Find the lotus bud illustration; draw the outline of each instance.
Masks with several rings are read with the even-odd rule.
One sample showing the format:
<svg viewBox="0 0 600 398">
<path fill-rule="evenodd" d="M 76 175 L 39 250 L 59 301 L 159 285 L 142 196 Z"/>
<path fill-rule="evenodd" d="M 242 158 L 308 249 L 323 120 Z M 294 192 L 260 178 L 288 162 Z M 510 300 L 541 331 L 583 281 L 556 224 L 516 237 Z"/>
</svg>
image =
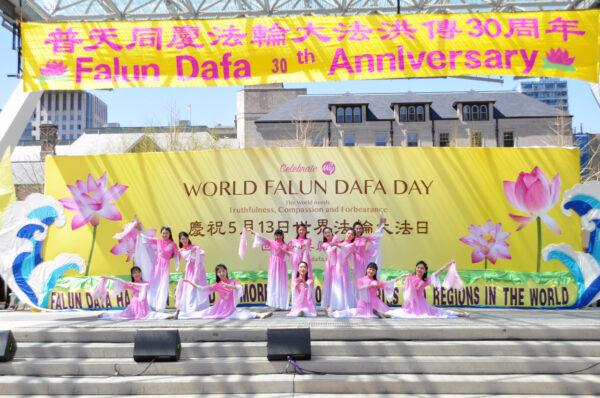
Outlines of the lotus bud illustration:
<svg viewBox="0 0 600 398">
<path fill-rule="evenodd" d="M 65 65 L 63 61 L 48 61 L 45 66 L 40 68 L 39 70 L 42 75 L 48 77 L 52 77 L 59 76 L 65 74 L 68 70 L 67 66 Z"/>
<path fill-rule="evenodd" d="M 573 65 L 576 57 L 569 57 L 569 52 L 565 49 L 556 48 L 558 49 L 551 49 L 546 53 L 546 57 L 544 59 L 544 64 L 543 68 L 548 69 L 555 69 L 569 71 L 575 71 L 576 69 Z"/>
</svg>

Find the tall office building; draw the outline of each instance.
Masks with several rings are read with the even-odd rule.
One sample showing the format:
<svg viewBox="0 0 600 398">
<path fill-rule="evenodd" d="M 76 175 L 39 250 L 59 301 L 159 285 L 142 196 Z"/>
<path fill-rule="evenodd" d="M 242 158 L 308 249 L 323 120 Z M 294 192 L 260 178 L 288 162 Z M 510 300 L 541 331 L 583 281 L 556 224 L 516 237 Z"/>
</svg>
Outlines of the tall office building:
<svg viewBox="0 0 600 398">
<path fill-rule="evenodd" d="M 45 91 L 37 104 L 30 121 L 22 135 L 20 142 L 25 143 L 40 140 L 40 125 L 50 123 L 58 125 L 58 139 L 62 141 L 75 140 L 82 134 L 86 128 L 103 127 L 107 121 L 107 105 L 95 95 L 84 91 Z"/>
<path fill-rule="evenodd" d="M 520 83 L 519 87 L 519 91 L 526 95 L 531 97 L 565 112 L 568 113 L 568 98 L 567 81 L 562 79 L 552 78 L 539 78 L 532 81 L 525 81 Z"/>
</svg>

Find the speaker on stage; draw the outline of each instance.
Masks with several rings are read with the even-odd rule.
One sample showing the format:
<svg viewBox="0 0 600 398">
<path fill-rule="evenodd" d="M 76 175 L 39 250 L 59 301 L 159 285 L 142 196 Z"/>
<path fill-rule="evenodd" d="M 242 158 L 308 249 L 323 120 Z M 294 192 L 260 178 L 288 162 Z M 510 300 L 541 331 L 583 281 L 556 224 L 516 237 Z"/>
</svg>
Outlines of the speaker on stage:
<svg viewBox="0 0 600 398">
<path fill-rule="evenodd" d="M 148 362 L 152 361 L 165 362 L 179 361 L 181 350 L 181 345 L 179 333 L 178 329 L 161 330 L 145 329 L 141 329 L 136 332 L 134 343 L 133 357 L 136 362 Z"/>
<path fill-rule="evenodd" d="M 13 335 L 10 330 L 0 330 L 0 362 L 7 362 L 11 361 L 14 357 L 17 349 L 17 345 Z"/>
<path fill-rule="evenodd" d="M 297 328 L 295 329 L 267 329 L 267 358 L 269 361 L 286 360 L 290 356 L 292 359 L 311 360 L 311 345 L 310 328 Z"/>
</svg>

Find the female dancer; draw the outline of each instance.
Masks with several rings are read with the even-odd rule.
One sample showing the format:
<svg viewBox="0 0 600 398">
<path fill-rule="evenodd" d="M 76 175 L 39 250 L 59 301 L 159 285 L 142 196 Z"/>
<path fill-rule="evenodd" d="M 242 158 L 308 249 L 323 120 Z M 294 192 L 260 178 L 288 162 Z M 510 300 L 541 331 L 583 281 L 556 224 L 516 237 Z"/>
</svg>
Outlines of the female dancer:
<svg viewBox="0 0 600 398">
<path fill-rule="evenodd" d="M 355 246 L 354 241 L 355 235 L 354 230 L 348 229 L 345 233 L 344 241 L 337 244 L 336 251 L 336 261 L 332 279 L 330 301 L 330 308 L 333 310 L 344 310 L 354 308 L 356 304 L 354 289 L 350 274 L 350 263 L 354 260 Z"/>
<path fill-rule="evenodd" d="M 236 306 L 239 300 L 243 295 L 243 288 L 239 281 L 235 280 L 229 278 L 227 266 L 220 264 L 215 267 L 216 283 L 206 286 L 199 286 L 189 281 L 185 280 L 187 283 L 200 290 L 208 291 L 209 294 L 218 293 L 218 298 L 212 307 L 200 311 L 182 314 L 178 318 L 187 319 L 197 318 L 208 319 L 223 319 L 223 318 L 244 320 L 249 319 L 258 318 L 262 319 L 271 316 L 273 312 L 261 313 L 257 313 L 242 309 L 237 309 Z"/>
<path fill-rule="evenodd" d="M 425 295 L 425 288 L 431 284 L 436 288 L 441 286 L 439 279 L 439 273 L 450 268 L 449 273 L 453 279 L 460 281 L 455 269 L 455 262 L 452 260 L 428 277 L 428 265 L 422 260 L 416 264 L 415 273 L 407 275 L 404 283 L 402 308 L 389 311 L 387 314 L 394 318 L 435 317 L 447 318 L 454 317 L 468 317 L 468 313 L 451 311 L 438 308 L 431 305 L 427 302 Z"/>
<path fill-rule="evenodd" d="M 316 317 L 317 315 L 314 299 L 313 284 L 313 279 L 309 277 L 308 270 L 308 266 L 306 262 L 302 261 L 298 264 L 298 269 L 292 283 L 292 287 L 295 293 L 293 296 L 293 305 L 291 310 L 286 316 L 299 317 L 305 316 L 310 317 Z"/>
<path fill-rule="evenodd" d="M 130 270 L 131 282 L 126 282 L 121 279 L 112 277 L 102 277 L 101 282 L 94 292 L 93 297 L 101 299 L 103 302 L 107 295 L 106 286 L 107 279 L 113 281 L 113 293 L 117 295 L 126 290 L 131 289 L 132 297 L 128 306 L 122 311 L 115 313 L 103 313 L 98 317 L 106 319 L 128 319 L 132 320 L 147 319 L 166 319 L 170 315 L 163 313 L 150 312 L 147 299 L 148 283 L 142 279 L 142 272 L 139 267 L 133 266 Z"/>
<path fill-rule="evenodd" d="M 339 240 L 336 234 L 334 236 L 332 229 L 328 227 L 323 229 L 323 241 L 319 248 L 326 253 L 326 260 L 323 273 L 323 279 L 321 300 L 320 304 L 322 308 L 330 309 L 331 305 L 331 293 L 333 277 L 337 258 L 337 251 Z"/>
<path fill-rule="evenodd" d="M 186 262 L 185 276 L 179 282 L 176 291 L 176 301 L 177 311 L 185 313 L 199 311 L 208 308 L 210 304 L 207 292 L 200 289 L 195 289 L 189 284 L 183 282 L 184 279 L 192 282 L 198 286 L 207 286 L 207 281 L 204 263 L 205 253 L 199 246 L 193 245 L 189 238 L 188 233 L 181 231 L 178 236 L 179 238 L 179 254 Z"/>
<path fill-rule="evenodd" d="M 384 289 L 385 295 L 390 301 L 393 296 L 396 280 L 386 282 L 377 280 L 377 274 L 378 266 L 373 262 L 368 264 L 366 271 L 366 275 L 357 280 L 358 292 L 358 300 L 357 307 L 352 309 L 336 311 L 329 315 L 336 318 L 347 317 L 373 318 L 377 317 L 384 318 L 389 318 L 390 316 L 386 314 L 390 309 L 377 295 L 378 289 Z"/>
<path fill-rule="evenodd" d="M 311 259 L 310 252 L 312 244 L 312 239 L 307 237 L 307 225 L 302 223 L 297 226 L 297 237 L 289 242 L 289 246 L 292 253 L 292 257 L 291 261 L 292 267 L 292 280 L 293 280 L 298 268 L 298 264 L 302 261 L 306 263 L 308 267 L 309 277 L 312 277 L 313 273 L 312 261 Z"/>
<path fill-rule="evenodd" d="M 382 213 L 380 213 L 379 225 L 375 232 L 370 236 L 363 236 L 364 226 L 360 221 L 356 221 L 353 225 L 356 237 L 355 238 L 355 253 L 354 276 L 357 279 L 365 275 L 367 264 L 374 262 L 381 265 L 381 242 L 383 235 L 383 230 L 386 220 Z"/>
<path fill-rule="evenodd" d="M 267 296 L 266 305 L 273 308 L 278 309 L 285 310 L 289 309 L 288 288 L 288 270 L 286 262 L 286 257 L 289 253 L 289 247 L 284 241 L 284 235 L 282 230 L 279 229 L 274 232 L 274 240 L 270 240 L 251 230 L 251 233 L 255 234 L 254 247 L 268 246 L 271 253 L 269 260 L 267 288 Z"/>
<path fill-rule="evenodd" d="M 161 312 L 165 309 L 169 294 L 170 270 L 170 259 L 175 258 L 177 271 L 179 268 L 179 254 L 176 245 L 173 240 L 171 229 L 165 225 L 161 229 L 161 238 L 148 237 L 140 232 L 138 235 L 141 243 L 150 245 L 155 249 L 154 256 L 149 278 L 149 282 L 148 301 L 151 309 Z M 138 231 L 142 231 L 142 227 L 138 220 L 136 227 Z"/>
</svg>

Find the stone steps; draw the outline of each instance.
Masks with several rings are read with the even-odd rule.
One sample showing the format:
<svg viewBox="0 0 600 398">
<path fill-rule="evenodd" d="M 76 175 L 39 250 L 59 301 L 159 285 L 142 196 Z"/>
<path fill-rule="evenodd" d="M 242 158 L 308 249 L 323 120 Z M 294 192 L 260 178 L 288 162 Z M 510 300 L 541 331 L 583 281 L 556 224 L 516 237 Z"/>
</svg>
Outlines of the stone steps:
<svg viewBox="0 0 600 398">
<path fill-rule="evenodd" d="M 492 356 L 440 356 L 418 357 L 394 356 L 369 356 L 355 357 L 315 356 L 309 361 L 298 361 L 301 367 L 317 373 L 356 375 L 385 373 L 394 374 L 425 374 L 434 377 L 438 374 L 459 375 L 479 374 L 483 375 L 538 374 L 558 375 L 576 372 L 582 374 L 600 375 L 600 366 L 592 366 L 600 362 L 600 357 L 502 357 L 502 361 Z M 105 358 L 15 359 L 9 364 L 0 363 L 0 375 L 19 375 L 52 377 L 65 376 L 98 376 L 110 377 L 114 375 L 133 376 L 143 372 L 147 375 L 182 376 L 201 375 L 242 375 L 280 374 L 293 370 L 286 361 L 269 362 L 265 357 L 229 357 L 225 358 L 189 358 L 174 362 L 136 363 L 130 358 Z"/>
<path fill-rule="evenodd" d="M 316 356 L 473 356 L 551 356 L 576 357 L 581 356 L 600 357 L 600 341 L 573 341 L 569 342 L 544 340 L 532 341 L 493 340 L 485 341 L 405 341 L 371 340 L 369 341 L 312 341 L 312 353 Z M 19 342 L 16 358 L 133 358 L 133 343 L 88 342 L 84 343 L 60 342 Z M 194 342 L 182 343 L 181 358 L 230 357 L 266 357 L 266 342 Z"/>
<path fill-rule="evenodd" d="M 4 394 L 34 395 L 136 395 L 215 394 L 277 394 L 281 395 L 294 393 L 345 394 L 466 394 L 516 394 L 521 396 L 532 395 L 600 395 L 600 375 L 539 375 L 521 374 L 497 375 L 397 374 L 331 375 L 313 375 L 269 374 L 267 375 L 234 375 L 180 376 L 173 378 L 168 376 L 108 377 L 35 377 L 26 379 L 21 376 L 0 376 L 0 391 Z"/>
</svg>

